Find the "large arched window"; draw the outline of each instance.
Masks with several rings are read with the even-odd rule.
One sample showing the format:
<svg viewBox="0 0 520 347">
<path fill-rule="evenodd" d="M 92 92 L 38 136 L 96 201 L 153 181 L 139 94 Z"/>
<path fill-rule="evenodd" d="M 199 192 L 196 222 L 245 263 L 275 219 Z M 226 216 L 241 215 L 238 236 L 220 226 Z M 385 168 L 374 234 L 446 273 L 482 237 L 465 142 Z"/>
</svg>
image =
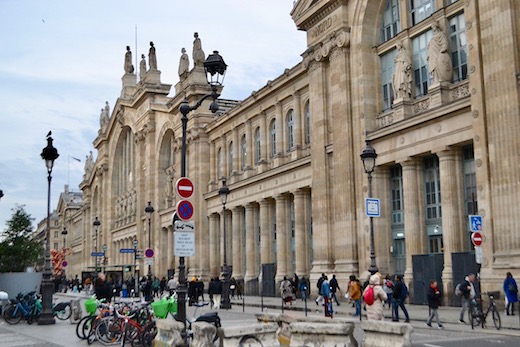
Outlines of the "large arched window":
<svg viewBox="0 0 520 347">
<path fill-rule="evenodd" d="M 241 170 L 244 171 L 246 167 L 247 151 L 246 135 L 244 134 L 241 139 Z"/>
<path fill-rule="evenodd" d="M 233 142 L 230 142 L 229 146 L 228 157 L 228 176 L 231 176 L 233 172 L 234 153 L 233 148 Z"/>
<path fill-rule="evenodd" d="M 276 124 L 275 119 L 272 119 L 269 129 L 270 129 L 270 157 L 272 158 L 275 156 L 276 152 Z"/>
<path fill-rule="evenodd" d="M 310 144 L 310 106 L 309 101 L 307 101 L 304 108 L 304 134 L 304 138 L 305 144 Z"/>
<path fill-rule="evenodd" d="M 381 42 L 385 42 L 390 39 L 397 35 L 398 32 L 400 32 L 399 11 L 399 0 L 387 0 L 385 11 L 383 15 L 382 23 L 381 28 Z"/>
<path fill-rule="evenodd" d="M 260 162 L 261 158 L 261 138 L 260 127 L 257 127 L 255 131 L 255 163 L 257 164 Z"/>
<path fill-rule="evenodd" d="M 287 138 L 287 151 L 291 151 L 294 146 L 294 112 L 292 109 L 288 111 L 286 118 Z"/>
</svg>

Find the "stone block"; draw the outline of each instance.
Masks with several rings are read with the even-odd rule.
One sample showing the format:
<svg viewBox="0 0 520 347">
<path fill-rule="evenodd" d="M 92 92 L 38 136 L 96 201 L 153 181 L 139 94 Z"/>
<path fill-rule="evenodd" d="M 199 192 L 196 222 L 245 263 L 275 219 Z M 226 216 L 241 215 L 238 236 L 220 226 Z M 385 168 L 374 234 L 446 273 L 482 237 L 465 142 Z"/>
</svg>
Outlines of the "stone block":
<svg viewBox="0 0 520 347">
<path fill-rule="evenodd" d="M 267 323 L 263 324 L 257 324 L 245 326 L 219 328 L 219 334 L 221 341 L 221 347 L 232 347 L 254 345 L 260 345 L 266 347 L 276 347 L 280 346 L 277 336 L 278 324 L 274 323 Z"/>
<path fill-rule="evenodd" d="M 157 329 L 157 335 L 154 341 L 154 347 L 172 347 L 183 346 L 184 342 L 181 334 L 185 324 L 183 324 L 174 320 L 161 319 L 157 319 L 156 323 Z"/>
<path fill-rule="evenodd" d="M 364 332 L 364 337 L 362 345 L 365 347 L 384 347 L 388 346 L 388 347 L 411 346 L 410 336 L 413 331 L 413 327 L 409 324 L 392 322 L 368 320 L 361 323 L 361 328 Z"/>
<path fill-rule="evenodd" d="M 194 322 L 191 326 L 193 334 L 193 338 L 190 345 L 192 347 L 213 347 L 213 339 L 217 333 L 217 328 L 212 324 L 205 322 Z"/>
<path fill-rule="evenodd" d="M 353 335 L 355 324 L 353 323 L 338 323 L 329 321 L 328 323 L 302 322 L 297 322 L 291 323 L 289 327 L 291 335 L 290 342 L 291 347 L 303 346 L 314 347 L 336 347 L 359 346 Z"/>
</svg>

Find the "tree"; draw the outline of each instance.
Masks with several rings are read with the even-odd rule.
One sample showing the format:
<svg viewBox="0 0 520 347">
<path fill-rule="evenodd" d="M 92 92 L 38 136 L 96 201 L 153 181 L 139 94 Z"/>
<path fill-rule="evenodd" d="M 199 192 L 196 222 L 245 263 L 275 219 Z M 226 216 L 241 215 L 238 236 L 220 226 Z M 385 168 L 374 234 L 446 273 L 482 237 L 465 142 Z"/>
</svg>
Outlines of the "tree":
<svg viewBox="0 0 520 347">
<path fill-rule="evenodd" d="M 42 257 L 43 252 L 43 248 L 40 242 L 31 239 L 31 235 L 33 231 L 32 221 L 35 220 L 25 210 L 25 205 L 17 205 L 12 209 L 13 213 L 11 219 L 6 222 L 7 229 L 2 232 L 2 240 L 0 243 L 0 272 L 23 272 L 27 267 L 32 266 Z"/>
</svg>

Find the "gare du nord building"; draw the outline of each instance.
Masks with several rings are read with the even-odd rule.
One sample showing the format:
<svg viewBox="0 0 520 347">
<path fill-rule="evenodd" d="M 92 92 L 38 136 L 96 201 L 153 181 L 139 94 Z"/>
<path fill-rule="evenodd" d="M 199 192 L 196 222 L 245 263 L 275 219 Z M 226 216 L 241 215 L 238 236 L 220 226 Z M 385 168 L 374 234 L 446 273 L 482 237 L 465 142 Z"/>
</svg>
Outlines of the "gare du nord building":
<svg viewBox="0 0 520 347">
<path fill-rule="evenodd" d="M 307 0 L 295 2 L 291 15 L 298 29 L 307 32 L 307 47 L 302 53 L 302 61 L 241 101 L 219 100 L 221 111 L 215 115 L 208 111 L 210 99 L 188 115 L 187 146 L 187 175 L 194 183 L 195 257 L 186 257 L 187 277 L 200 276 L 204 281 L 219 275 L 225 249 L 233 278 L 244 282 L 246 293 L 258 293 L 273 277 L 277 282 L 296 273 L 315 282 L 322 272 L 336 275 L 343 289 L 350 274 L 366 278 L 370 262 L 370 220 L 364 212 L 369 182 L 359 155 L 368 141 L 378 154 L 372 178 L 372 196 L 380 199 L 381 216 L 373 218 L 376 260 L 381 274 L 404 274 L 414 301 L 420 303 L 431 277 L 441 281 L 447 299 L 452 298 L 453 287 L 469 272 L 480 271 L 483 289 L 498 290 L 507 270 L 520 276 L 520 247 L 518 209 L 520 197 L 518 161 L 519 141 L 520 6 L 514 1 L 472 0 Z M 85 167 L 82 208 L 68 210 L 66 200 L 60 199 L 58 212 L 72 235 L 67 241 L 71 250 L 69 274 L 80 273 L 93 264 L 90 253 L 101 244 L 107 245 L 106 267 L 122 271 L 122 264 L 133 264 L 133 255 L 118 252 L 122 248 L 132 248 L 134 238 L 142 249 L 148 242 L 148 220 L 144 211 L 149 201 L 156 211 L 151 216 L 151 246 L 156 252 L 151 271 L 159 276 L 173 273 L 180 261 L 174 254 L 172 218 L 177 201 L 174 184 L 180 176 L 182 134 L 179 107 L 185 96 L 191 105 L 210 91 L 201 66 L 188 68 L 174 88 L 161 82 L 159 69 L 124 74 L 121 94 L 103 120 L 94 144 L 97 158 Z M 479 256 L 472 245 L 468 215 L 482 215 L 484 241 Z M 224 211 L 218 192 L 224 178 L 230 191 Z M 97 247 L 92 222 L 97 216 L 101 222 Z M 140 259 L 141 274 L 147 266 Z M 224 244 L 224 225 L 228 239 Z"/>
</svg>

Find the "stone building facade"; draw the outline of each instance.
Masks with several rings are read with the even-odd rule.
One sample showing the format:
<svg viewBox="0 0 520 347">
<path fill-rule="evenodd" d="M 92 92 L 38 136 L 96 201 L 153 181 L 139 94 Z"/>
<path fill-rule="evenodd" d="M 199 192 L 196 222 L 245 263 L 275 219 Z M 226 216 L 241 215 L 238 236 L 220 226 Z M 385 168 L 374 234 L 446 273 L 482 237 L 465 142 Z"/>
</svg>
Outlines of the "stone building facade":
<svg viewBox="0 0 520 347">
<path fill-rule="evenodd" d="M 481 275 L 483 288 L 499 289 L 507 270 L 517 274 L 520 266 L 520 227 L 516 209 L 520 201 L 519 170 L 515 170 L 519 152 L 520 78 L 520 6 L 511 1 L 475 0 L 303 0 L 295 2 L 291 15 L 298 29 L 307 32 L 307 47 L 300 62 L 240 102 L 220 99 L 221 111 L 215 115 L 208 111 L 209 101 L 188 115 L 187 174 L 197 187 L 192 202 L 195 207 L 196 256 L 187 258 L 188 276 L 200 276 L 205 280 L 220 273 L 225 246 L 228 262 L 233 268 L 233 277 L 244 282 L 248 293 L 257 293 L 262 279 L 262 264 L 276 264 L 276 281 L 295 273 L 315 280 L 323 273 L 335 273 L 344 287 L 350 273 L 365 277 L 370 263 L 370 230 L 364 200 L 368 193 L 367 178 L 359 156 L 368 139 L 378 154 L 372 185 L 373 195 L 381 200 L 381 217 L 374 219 L 376 261 L 381 273 L 401 273 L 412 288 L 437 276 L 449 297 L 462 274 L 476 266 L 467 215 L 482 215 L 485 240 L 482 246 Z M 179 106 L 185 97 L 191 105 L 210 91 L 201 66 L 183 70 L 174 92 L 160 80 L 160 70 L 152 69 L 139 74 L 126 72 L 122 78 L 122 93 L 104 119 L 94 143 L 97 153 L 82 182 L 83 204 L 69 227 L 81 231 L 71 245 L 78 272 L 90 266 L 94 239 L 92 222 L 97 216 L 101 223 L 98 232 L 101 243 L 107 245 L 108 265 L 132 264 L 132 255 L 118 252 L 122 248 L 132 248 L 134 238 L 142 249 L 149 244 L 156 251 L 152 271 L 162 277 L 179 265 L 173 254 L 172 216 L 176 203 L 174 182 L 179 178 L 181 131 Z M 225 212 L 217 193 L 224 177 L 230 190 Z M 155 210 L 150 220 L 152 240 L 148 240 L 148 221 L 144 210 L 149 200 Z M 441 268 L 434 270 L 423 265 L 434 257 Z M 224 218 L 228 242 L 223 244 Z M 461 267 L 458 256 L 468 263 Z"/>
</svg>

